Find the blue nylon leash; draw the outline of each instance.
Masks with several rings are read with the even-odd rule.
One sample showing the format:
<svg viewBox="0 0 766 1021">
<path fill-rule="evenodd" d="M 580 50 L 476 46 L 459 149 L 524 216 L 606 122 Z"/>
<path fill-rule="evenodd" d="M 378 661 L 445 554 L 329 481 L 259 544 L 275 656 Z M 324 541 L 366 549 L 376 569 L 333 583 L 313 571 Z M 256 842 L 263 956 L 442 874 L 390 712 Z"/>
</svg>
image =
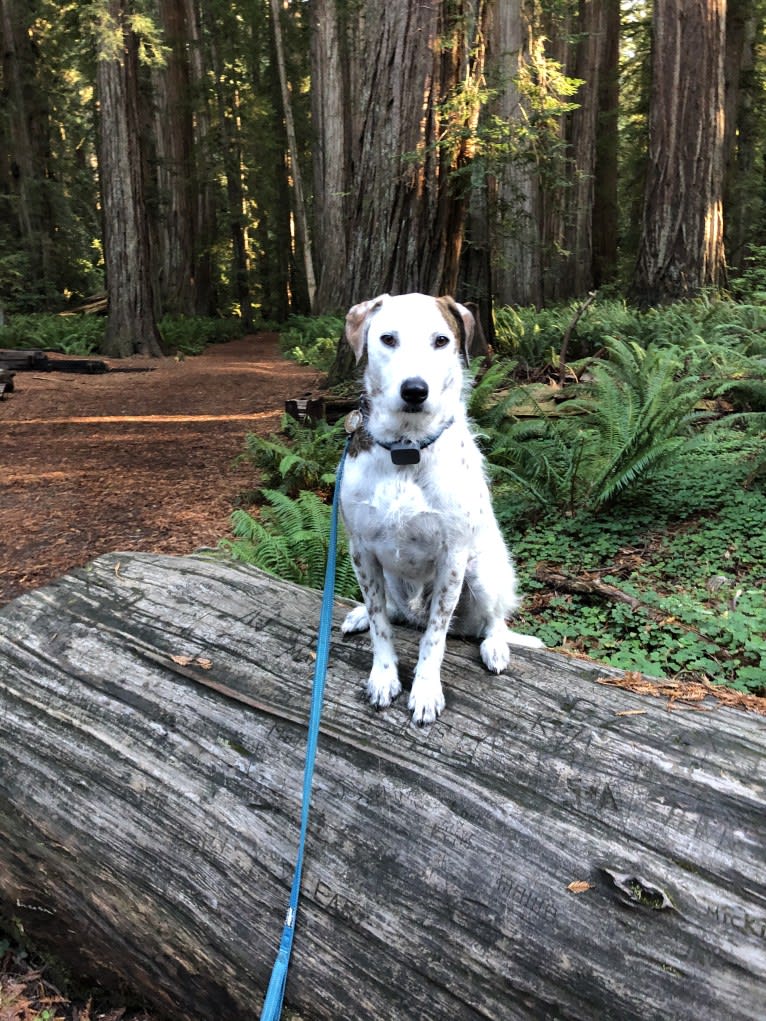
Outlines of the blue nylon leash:
<svg viewBox="0 0 766 1021">
<path fill-rule="evenodd" d="M 347 440 L 337 471 L 331 513 L 331 523 L 323 595 L 321 608 L 304 771 L 300 831 L 295 868 L 287 913 L 280 943 L 261 1012 L 260 1021 L 278 1021 L 281 1015 L 299 900 L 304 853 L 308 826 L 311 792 L 330 642 L 336 568 L 339 494 L 348 445 Z"/>
</svg>

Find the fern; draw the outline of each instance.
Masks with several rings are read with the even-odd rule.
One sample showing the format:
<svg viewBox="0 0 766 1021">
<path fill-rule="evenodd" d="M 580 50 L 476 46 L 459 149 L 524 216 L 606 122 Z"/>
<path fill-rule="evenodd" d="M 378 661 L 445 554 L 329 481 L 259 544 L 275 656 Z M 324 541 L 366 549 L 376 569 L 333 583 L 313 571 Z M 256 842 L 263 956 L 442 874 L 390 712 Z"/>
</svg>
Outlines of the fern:
<svg viewBox="0 0 766 1021">
<path fill-rule="evenodd" d="M 295 500 L 281 491 L 267 490 L 264 495 L 266 502 L 259 519 L 242 510 L 235 511 L 230 518 L 235 539 L 222 539 L 218 546 L 236 560 L 252 564 L 275 576 L 317 589 L 323 588 L 329 543 L 331 509 L 312 491 L 302 491 Z M 359 592 L 349 556 L 346 538 L 341 527 L 339 531 L 335 593 L 340 596 L 358 598 Z"/>
<path fill-rule="evenodd" d="M 301 490 L 314 490 L 326 492 L 332 488 L 342 448 L 343 426 L 341 422 L 331 426 L 324 422 L 319 422 L 313 427 L 300 424 L 285 414 L 282 421 L 282 435 L 265 438 L 250 433 L 246 438 L 246 448 L 239 461 L 249 461 L 258 469 L 266 489 L 279 490 L 295 498 Z"/>
</svg>

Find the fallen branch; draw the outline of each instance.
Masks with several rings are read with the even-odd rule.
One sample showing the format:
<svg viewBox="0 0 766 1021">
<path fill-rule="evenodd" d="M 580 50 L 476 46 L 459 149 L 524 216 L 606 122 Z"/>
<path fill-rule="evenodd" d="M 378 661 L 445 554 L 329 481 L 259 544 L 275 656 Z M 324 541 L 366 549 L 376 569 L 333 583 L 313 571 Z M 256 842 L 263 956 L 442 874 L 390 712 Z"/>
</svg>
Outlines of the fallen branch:
<svg viewBox="0 0 766 1021">
<path fill-rule="evenodd" d="M 658 623 L 666 626 L 671 623 L 675 626 L 704 638 L 698 629 L 654 607 L 631 595 L 618 587 L 605 582 L 598 577 L 574 576 L 552 567 L 543 561 L 536 566 L 535 575 L 537 580 L 556 590 L 577 594 L 597 597 L 626 604 L 633 610 L 644 614 Z"/>
</svg>

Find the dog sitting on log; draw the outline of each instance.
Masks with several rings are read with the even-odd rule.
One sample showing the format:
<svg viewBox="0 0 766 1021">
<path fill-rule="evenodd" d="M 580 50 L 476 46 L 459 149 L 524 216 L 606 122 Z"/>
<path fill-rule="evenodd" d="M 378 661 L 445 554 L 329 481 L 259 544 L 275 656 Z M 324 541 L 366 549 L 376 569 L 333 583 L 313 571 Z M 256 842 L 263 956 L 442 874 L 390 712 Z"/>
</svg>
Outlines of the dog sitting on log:
<svg viewBox="0 0 766 1021">
<path fill-rule="evenodd" d="M 399 296 L 383 295 L 353 306 L 346 318 L 345 334 L 358 362 L 367 351 L 363 399 L 356 417 L 340 492 L 340 504 L 364 604 L 348 613 L 342 628 L 344 634 L 370 629 L 373 659 L 366 691 L 373 706 L 386 707 L 401 691 L 391 623 L 404 621 L 424 630 L 408 705 L 417 724 L 429 724 L 437 718 L 445 704 L 440 675 L 448 630 L 480 639 L 480 655 L 487 669 L 498 674 L 509 665 L 509 644 L 540 648 L 541 640 L 510 631 L 505 621 L 519 605 L 514 568 L 493 511 L 481 454 L 472 435 L 465 406 L 466 374 L 475 323 L 472 313 L 451 298 L 408 294 Z"/>
</svg>

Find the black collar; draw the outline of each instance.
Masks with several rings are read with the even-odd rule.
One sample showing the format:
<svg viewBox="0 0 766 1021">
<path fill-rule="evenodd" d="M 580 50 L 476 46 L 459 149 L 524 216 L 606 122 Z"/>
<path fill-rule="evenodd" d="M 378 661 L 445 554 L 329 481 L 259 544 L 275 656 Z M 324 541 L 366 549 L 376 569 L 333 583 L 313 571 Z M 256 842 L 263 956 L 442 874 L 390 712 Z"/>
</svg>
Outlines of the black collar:
<svg viewBox="0 0 766 1021">
<path fill-rule="evenodd" d="M 425 437 L 421 440 L 415 441 L 403 437 L 391 442 L 376 439 L 373 435 L 372 438 L 376 444 L 390 451 L 392 462 L 396 465 L 418 464 L 420 460 L 420 451 L 432 445 L 454 422 L 454 417 L 443 424 L 438 431 Z"/>
<path fill-rule="evenodd" d="M 369 399 L 365 393 L 360 396 L 360 405 L 359 410 L 348 415 L 346 421 L 346 431 L 353 434 L 357 429 L 363 428 L 372 441 L 390 452 L 392 461 L 396 465 L 408 465 L 420 463 L 420 451 L 434 444 L 446 430 L 454 424 L 453 416 L 435 432 L 417 441 L 402 437 L 393 441 L 378 440 L 370 431 L 368 427 L 369 411 Z"/>
</svg>

